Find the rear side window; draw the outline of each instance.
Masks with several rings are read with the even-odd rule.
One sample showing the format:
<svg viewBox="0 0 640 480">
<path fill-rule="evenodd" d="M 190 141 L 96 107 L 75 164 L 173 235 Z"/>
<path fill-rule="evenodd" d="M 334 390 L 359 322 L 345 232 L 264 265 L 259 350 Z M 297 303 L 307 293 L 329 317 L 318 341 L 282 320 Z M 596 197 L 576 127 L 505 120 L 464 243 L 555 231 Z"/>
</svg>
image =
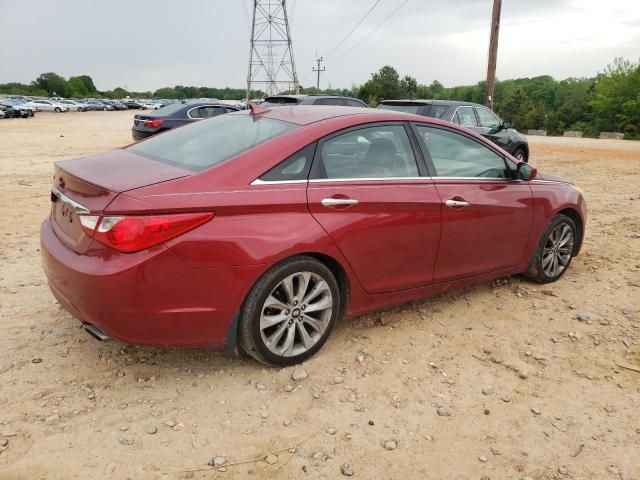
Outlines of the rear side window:
<svg viewBox="0 0 640 480">
<path fill-rule="evenodd" d="M 322 179 L 392 178 L 403 177 L 415 177 L 419 176 L 416 160 L 406 131 L 402 125 L 380 125 L 353 130 L 333 137 L 327 140 L 322 144 L 318 169 L 315 173 L 317 178 Z"/>
<path fill-rule="evenodd" d="M 454 115 L 453 122 L 464 127 L 478 127 L 476 116 L 473 107 L 459 107 Z"/>
<path fill-rule="evenodd" d="M 306 180 L 308 176 L 317 144 L 315 142 L 297 152 L 260 177 L 261 181 L 287 181 Z"/>
<path fill-rule="evenodd" d="M 236 155 L 254 147 L 275 137 L 296 128 L 294 124 L 264 117 L 255 117 L 246 112 L 237 114 L 221 115 L 208 120 L 196 122 L 188 126 L 175 129 L 133 145 L 127 148 L 131 152 L 153 160 L 196 172 L 212 167 Z"/>
</svg>

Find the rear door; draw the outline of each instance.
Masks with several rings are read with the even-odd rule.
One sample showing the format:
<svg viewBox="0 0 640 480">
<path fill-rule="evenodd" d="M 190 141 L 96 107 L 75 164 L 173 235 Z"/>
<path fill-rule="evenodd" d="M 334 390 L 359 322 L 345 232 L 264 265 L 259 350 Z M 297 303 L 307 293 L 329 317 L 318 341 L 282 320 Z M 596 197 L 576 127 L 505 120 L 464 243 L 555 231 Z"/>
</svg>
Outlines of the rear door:
<svg viewBox="0 0 640 480">
<path fill-rule="evenodd" d="M 417 124 L 415 128 L 436 187 L 442 199 L 442 233 L 439 251 L 435 267 L 434 281 L 443 281 L 495 271 L 515 266 L 522 261 L 532 225 L 533 214 L 531 189 L 526 182 L 511 178 L 511 168 L 502 155 L 470 136 L 446 128 Z"/>
<path fill-rule="evenodd" d="M 307 191 L 309 207 L 313 216 L 333 239 L 355 272 L 366 291 L 375 293 L 406 289 L 430 283 L 433 277 L 433 269 L 440 237 L 440 199 L 431 179 L 427 177 L 425 168 L 408 125 L 398 122 L 362 126 L 339 132 L 319 142 Z"/>
</svg>

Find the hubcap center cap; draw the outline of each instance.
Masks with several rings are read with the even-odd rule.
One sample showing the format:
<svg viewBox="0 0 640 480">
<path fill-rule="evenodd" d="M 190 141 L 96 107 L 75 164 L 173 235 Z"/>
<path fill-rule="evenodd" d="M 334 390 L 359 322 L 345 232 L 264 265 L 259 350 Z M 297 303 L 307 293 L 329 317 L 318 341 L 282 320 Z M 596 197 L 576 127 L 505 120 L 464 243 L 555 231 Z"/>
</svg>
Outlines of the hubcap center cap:
<svg viewBox="0 0 640 480">
<path fill-rule="evenodd" d="M 295 308 L 292 312 L 292 317 L 294 318 L 298 318 L 300 316 L 301 312 L 302 311 L 298 308 Z"/>
</svg>

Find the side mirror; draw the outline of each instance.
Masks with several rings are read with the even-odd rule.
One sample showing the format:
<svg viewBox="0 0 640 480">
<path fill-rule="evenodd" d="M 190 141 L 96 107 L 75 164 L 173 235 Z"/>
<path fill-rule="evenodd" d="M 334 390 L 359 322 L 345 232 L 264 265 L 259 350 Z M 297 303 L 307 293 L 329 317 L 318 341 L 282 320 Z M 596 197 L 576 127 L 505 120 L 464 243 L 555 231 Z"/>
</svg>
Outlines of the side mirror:
<svg viewBox="0 0 640 480">
<path fill-rule="evenodd" d="M 517 165 L 516 174 L 516 179 L 527 180 L 532 180 L 536 178 L 537 174 L 537 168 L 533 167 L 527 163 L 523 162 L 519 162 Z"/>
<path fill-rule="evenodd" d="M 500 128 L 504 129 L 508 129 L 512 127 L 511 126 L 510 123 L 506 122 L 503 122 L 500 127 Z"/>
</svg>

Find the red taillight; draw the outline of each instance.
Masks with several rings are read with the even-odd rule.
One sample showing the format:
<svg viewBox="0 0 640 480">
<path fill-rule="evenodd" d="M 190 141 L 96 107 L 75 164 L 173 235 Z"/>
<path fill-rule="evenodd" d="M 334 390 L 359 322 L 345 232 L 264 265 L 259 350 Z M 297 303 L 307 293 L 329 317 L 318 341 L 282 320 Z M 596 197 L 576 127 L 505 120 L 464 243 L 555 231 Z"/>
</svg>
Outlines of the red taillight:
<svg viewBox="0 0 640 480">
<path fill-rule="evenodd" d="M 102 217 L 95 228 L 91 229 L 91 221 L 86 225 L 82 222 L 85 232 L 101 243 L 125 253 L 131 253 L 148 248 L 176 237 L 205 223 L 214 217 L 214 213 L 187 213 L 185 214 L 176 214 L 145 216 L 108 216 Z"/>
<path fill-rule="evenodd" d="M 156 119 L 154 120 L 145 121 L 144 126 L 146 127 L 153 128 L 157 128 L 163 125 L 163 119 Z"/>
</svg>

